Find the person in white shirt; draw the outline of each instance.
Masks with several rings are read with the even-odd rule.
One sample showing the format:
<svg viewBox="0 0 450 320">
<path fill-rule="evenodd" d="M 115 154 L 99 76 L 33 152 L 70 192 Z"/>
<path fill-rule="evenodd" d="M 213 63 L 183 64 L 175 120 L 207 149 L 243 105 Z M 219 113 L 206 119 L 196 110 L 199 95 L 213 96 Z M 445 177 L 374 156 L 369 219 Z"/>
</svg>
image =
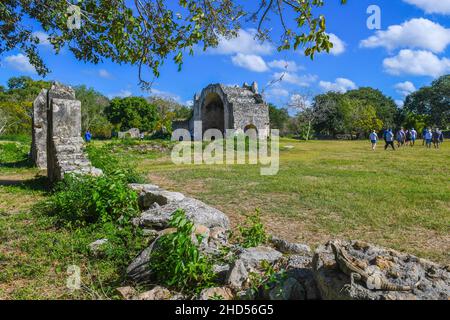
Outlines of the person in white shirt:
<svg viewBox="0 0 450 320">
<path fill-rule="evenodd" d="M 415 142 L 417 138 L 417 132 L 413 127 L 410 131 L 411 137 L 411 142 L 410 144 L 412 148 L 415 144 Z"/>
<path fill-rule="evenodd" d="M 372 130 L 374 131 L 370 134 L 369 138 L 371 142 L 372 146 L 372 150 L 375 151 L 378 139 L 378 136 L 375 130 Z"/>
<path fill-rule="evenodd" d="M 431 148 L 431 146 L 433 135 L 431 129 L 428 129 L 425 134 L 425 138 L 426 146 L 427 148 Z"/>
</svg>

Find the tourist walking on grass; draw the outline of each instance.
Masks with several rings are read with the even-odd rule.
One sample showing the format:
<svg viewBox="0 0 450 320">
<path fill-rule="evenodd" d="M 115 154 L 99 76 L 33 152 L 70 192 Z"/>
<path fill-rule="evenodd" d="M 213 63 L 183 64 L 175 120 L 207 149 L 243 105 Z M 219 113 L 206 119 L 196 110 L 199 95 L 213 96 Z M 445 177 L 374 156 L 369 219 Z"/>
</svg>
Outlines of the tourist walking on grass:
<svg viewBox="0 0 450 320">
<path fill-rule="evenodd" d="M 405 133 L 402 127 L 397 133 L 396 139 L 397 139 L 398 148 L 399 148 L 404 145 L 405 141 Z"/>
<path fill-rule="evenodd" d="M 411 135 L 410 130 L 406 129 L 405 132 L 405 146 L 409 146 L 411 139 Z"/>
<path fill-rule="evenodd" d="M 425 137 L 429 129 L 425 127 L 422 131 L 422 137 L 423 141 L 422 145 L 425 145 L 426 139 L 426 137 Z"/>
<path fill-rule="evenodd" d="M 410 144 L 412 148 L 415 144 L 415 142 L 417 138 L 417 132 L 413 127 L 410 131 L 411 138 L 411 142 Z"/>
<path fill-rule="evenodd" d="M 427 148 L 431 148 L 431 146 L 433 135 L 431 129 L 428 129 L 424 136 L 425 142 Z"/>
<path fill-rule="evenodd" d="M 394 135 L 391 128 L 386 132 L 385 139 L 386 142 L 384 150 L 385 149 L 386 150 L 390 145 L 394 151 L 395 150 L 394 143 Z"/>
<path fill-rule="evenodd" d="M 375 151 L 378 139 L 378 136 L 375 130 L 372 130 L 374 131 L 370 134 L 369 138 L 371 142 L 372 146 L 372 150 Z"/>
<path fill-rule="evenodd" d="M 433 134 L 433 143 L 435 148 L 438 149 L 440 148 L 440 144 L 444 141 L 443 132 L 438 129 L 440 128 L 436 128 Z"/>
</svg>

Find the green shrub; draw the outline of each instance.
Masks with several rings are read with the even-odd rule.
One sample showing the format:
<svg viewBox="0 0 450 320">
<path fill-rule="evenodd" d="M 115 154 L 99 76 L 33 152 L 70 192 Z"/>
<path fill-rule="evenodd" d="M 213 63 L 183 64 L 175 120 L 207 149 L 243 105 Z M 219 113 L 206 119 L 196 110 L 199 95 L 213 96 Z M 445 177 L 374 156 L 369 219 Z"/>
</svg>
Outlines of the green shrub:
<svg viewBox="0 0 450 320">
<path fill-rule="evenodd" d="M 187 219 L 184 210 L 177 210 L 172 216 L 170 222 L 170 226 L 178 229 L 174 233 L 165 235 L 160 238 L 157 243 L 157 247 L 152 254 L 151 259 L 151 268 L 154 273 L 158 283 L 187 292 L 199 292 L 204 288 L 212 286 L 214 282 L 215 276 L 212 270 L 212 262 L 202 255 L 192 238 L 192 234 L 194 229 L 194 224 Z M 201 236 L 197 236 L 198 243 L 202 242 Z"/>
<path fill-rule="evenodd" d="M 0 143 L 0 163 L 4 163 L 21 162 L 27 161 L 28 159 L 29 146 L 25 145 L 21 143 L 11 142 L 13 143 Z"/>
<path fill-rule="evenodd" d="M 126 222 L 138 214 L 138 209 L 137 194 L 127 186 L 127 182 L 123 173 L 117 173 L 114 175 L 106 175 L 99 177 L 95 177 L 87 175 L 66 175 L 63 181 L 57 184 L 54 194 L 44 203 L 44 210 L 48 213 L 57 217 L 60 222 L 71 225 L 80 226 L 92 223 L 102 222 L 103 223 L 120 221 Z"/>
<path fill-rule="evenodd" d="M 243 247 L 247 248 L 254 247 L 258 246 L 267 242 L 267 236 L 264 225 L 261 220 L 261 216 L 260 212 L 257 208 L 254 214 L 247 216 L 246 221 L 244 226 L 239 226 L 239 230 L 241 235 L 240 241 Z"/>
<path fill-rule="evenodd" d="M 130 164 L 123 161 L 118 157 L 114 155 L 113 151 L 111 149 L 112 144 L 107 144 L 100 147 L 90 144 L 87 148 L 88 155 L 91 162 L 94 166 L 103 170 L 106 175 L 112 175 L 116 172 L 120 171 L 124 176 L 128 183 L 139 183 L 143 182 L 143 178 Z M 135 143 L 133 142 L 125 142 L 128 143 Z"/>
</svg>

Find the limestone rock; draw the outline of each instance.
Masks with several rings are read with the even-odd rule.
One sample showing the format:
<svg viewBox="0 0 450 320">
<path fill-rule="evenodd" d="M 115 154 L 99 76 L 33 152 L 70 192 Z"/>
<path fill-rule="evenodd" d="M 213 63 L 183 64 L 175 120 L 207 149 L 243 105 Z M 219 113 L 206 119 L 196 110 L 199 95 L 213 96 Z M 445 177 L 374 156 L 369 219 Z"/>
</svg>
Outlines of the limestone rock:
<svg viewBox="0 0 450 320">
<path fill-rule="evenodd" d="M 197 224 L 202 224 L 209 228 L 220 227 L 227 229 L 229 228 L 229 219 L 225 214 L 215 208 L 211 207 L 200 201 L 192 198 L 185 197 L 183 200 L 170 202 L 157 208 L 151 209 L 143 212 L 138 222 L 140 226 L 161 229 L 167 228 L 172 213 L 179 209 L 184 209 L 187 218 Z"/>
<path fill-rule="evenodd" d="M 312 270 L 312 255 L 290 255 L 287 260 L 287 262 L 284 267 L 286 271 L 287 276 L 291 277 L 295 279 L 301 284 L 304 289 L 305 295 L 305 299 L 310 300 L 316 300 L 320 299 L 320 295 L 314 278 L 314 274 Z"/>
<path fill-rule="evenodd" d="M 157 286 L 151 290 L 145 292 L 138 295 L 137 300 L 169 300 L 171 297 L 171 292 L 167 289 L 163 287 Z"/>
<path fill-rule="evenodd" d="M 291 277 L 285 280 L 280 284 L 279 284 L 269 291 L 269 300 L 306 300 L 306 293 L 302 285 L 295 279 Z"/>
<path fill-rule="evenodd" d="M 100 239 L 93 242 L 88 246 L 91 252 L 94 256 L 98 256 L 101 255 L 102 250 L 105 244 L 108 243 L 108 239 Z"/>
<path fill-rule="evenodd" d="M 279 238 L 275 236 L 272 236 L 270 240 L 271 242 L 277 250 L 283 253 L 290 254 L 307 254 L 311 253 L 311 250 L 309 246 L 305 244 L 293 243 L 287 241 L 283 239 Z"/>
<path fill-rule="evenodd" d="M 232 292 L 229 288 L 225 287 L 215 287 L 213 288 L 208 288 L 203 290 L 200 294 L 198 299 L 201 300 L 233 300 L 234 297 Z"/>
<path fill-rule="evenodd" d="M 225 284 L 227 276 L 230 270 L 230 265 L 213 265 L 213 271 L 216 276 L 217 282 Z"/>
<path fill-rule="evenodd" d="M 337 265 L 330 244 L 321 246 L 316 250 L 313 261 L 314 274 L 318 288 L 323 299 L 358 299 L 381 300 L 409 300 L 413 299 L 426 300 L 447 300 L 450 296 L 450 274 L 444 267 L 427 260 L 418 258 L 412 255 L 400 253 L 396 251 L 372 245 L 362 246 L 357 241 L 340 242 L 350 256 L 361 261 L 363 265 L 367 265 L 366 272 L 376 272 L 385 280 L 392 284 L 411 286 L 412 291 L 391 291 L 369 290 L 366 283 L 356 282 L 350 287 L 350 277 L 342 272 Z M 381 261 L 387 261 L 391 263 L 383 263 L 383 269 L 377 266 Z"/>
<path fill-rule="evenodd" d="M 248 273 L 243 261 L 239 259 L 232 264 L 232 265 L 228 273 L 226 280 L 226 284 L 227 284 L 236 289 L 237 289 L 241 288 L 243 284 L 248 278 Z"/>
<path fill-rule="evenodd" d="M 154 190 L 147 190 L 140 193 L 138 200 L 139 206 L 141 210 L 145 210 L 150 209 L 152 205 L 156 203 L 160 206 L 162 206 L 172 202 L 182 201 L 186 197 L 182 194 L 177 192 L 172 192 L 160 189 Z"/>
<path fill-rule="evenodd" d="M 123 299 L 128 300 L 132 300 L 137 294 L 136 290 L 133 287 L 127 286 L 123 287 L 120 287 L 115 290 L 120 294 L 120 295 Z"/>
<path fill-rule="evenodd" d="M 260 246 L 258 247 L 244 249 L 242 253 L 239 255 L 239 259 L 242 261 L 246 268 L 258 268 L 263 260 L 269 263 L 274 263 L 278 261 L 282 257 L 281 253 L 269 247 Z"/>
</svg>

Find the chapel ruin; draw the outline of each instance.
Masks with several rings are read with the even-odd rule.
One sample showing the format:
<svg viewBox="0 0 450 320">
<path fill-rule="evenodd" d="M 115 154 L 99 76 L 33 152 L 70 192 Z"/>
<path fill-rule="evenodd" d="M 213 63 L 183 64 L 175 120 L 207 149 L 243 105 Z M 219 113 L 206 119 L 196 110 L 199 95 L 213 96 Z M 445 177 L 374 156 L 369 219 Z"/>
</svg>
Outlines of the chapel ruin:
<svg viewBox="0 0 450 320">
<path fill-rule="evenodd" d="M 84 142 L 81 136 L 81 102 L 75 99 L 75 91 L 70 87 L 54 82 L 49 90 L 43 88 L 33 103 L 31 157 L 36 166 L 42 169 L 47 169 L 47 174 L 50 181 L 52 183 L 63 179 L 66 173 L 75 173 L 84 174 L 101 175 L 102 171 L 92 166 L 90 162 L 84 153 Z"/>
<path fill-rule="evenodd" d="M 258 85 L 254 81 L 251 86 L 246 83 L 241 87 L 237 86 L 226 86 L 222 84 L 211 84 L 202 90 L 200 94 L 196 94 L 194 98 L 193 115 L 191 119 L 184 121 L 176 121 L 173 125 L 173 129 L 183 128 L 188 130 L 193 134 L 195 121 L 202 121 L 202 133 L 209 129 L 218 129 L 223 135 L 227 129 L 233 129 L 237 131 L 245 132 L 249 129 L 255 129 L 262 136 L 267 137 L 269 132 L 269 115 L 268 106 L 258 92 Z"/>
</svg>

